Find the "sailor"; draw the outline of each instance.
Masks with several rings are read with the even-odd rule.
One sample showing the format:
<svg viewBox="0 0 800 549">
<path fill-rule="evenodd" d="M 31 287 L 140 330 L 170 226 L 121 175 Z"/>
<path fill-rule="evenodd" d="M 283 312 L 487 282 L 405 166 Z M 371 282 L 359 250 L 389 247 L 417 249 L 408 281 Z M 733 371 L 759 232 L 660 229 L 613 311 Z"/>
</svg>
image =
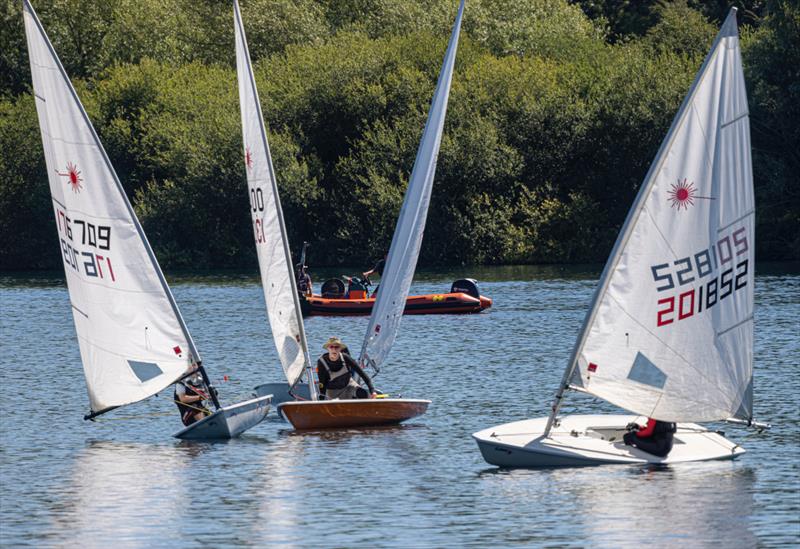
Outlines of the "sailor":
<svg viewBox="0 0 800 549">
<path fill-rule="evenodd" d="M 371 274 L 377 273 L 379 277 L 383 278 L 382 277 L 383 272 L 388 254 L 386 254 L 383 258 L 378 260 L 373 267 L 373 268 L 363 273 L 362 274 L 362 278 L 368 278 Z"/>
<path fill-rule="evenodd" d="M 627 426 L 629 432 L 624 435 L 623 439 L 625 444 L 635 447 L 643 451 L 662 458 L 667 456 L 671 450 L 673 445 L 673 436 L 676 431 L 676 423 L 659 421 L 649 417 L 646 426 L 642 427 L 633 422 Z"/>
<path fill-rule="evenodd" d="M 363 278 L 369 280 L 369 276 L 375 273 L 377 273 L 382 280 L 383 272 L 388 254 L 385 254 L 383 258 L 378 260 L 373 267 L 373 268 L 361 274 Z M 377 285 L 372 293 L 372 297 L 376 297 L 380 285 Z"/>
<path fill-rule="evenodd" d="M 179 410 L 184 426 L 188 426 L 202 419 L 211 413 L 202 402 L 208 398 L 204 390 L 204 385 L 202 377 L 199 372 L 196 372 L 189 377 L 178 381 L 175 385 L 174 400 Z"/>
<path fill-rule="evenodd" d="M 324 395 L 326 399 L 344 399 L 373 398 L 377 395 L 370 378 L 350 355 L 344 352 L 345 347 L 340 339 L 332 336 L 323 346 L 327 351 L 317 360 L 317 368 L 319 380 L 320 394 Z M 368 388 L 369 392 L 363 388 L 355 381 L 353 374 L 360 376 Z"/>
</svg>

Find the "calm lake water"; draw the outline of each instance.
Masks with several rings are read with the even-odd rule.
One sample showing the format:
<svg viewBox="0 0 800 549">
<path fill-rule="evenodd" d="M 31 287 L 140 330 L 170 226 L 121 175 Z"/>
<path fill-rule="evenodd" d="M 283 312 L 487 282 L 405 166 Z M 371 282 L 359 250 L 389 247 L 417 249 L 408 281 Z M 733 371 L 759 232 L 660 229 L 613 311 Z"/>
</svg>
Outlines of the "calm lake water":
<svg viewBox="0 0 800 549">
<path fill-rule="evenodd" d="M 744 547 L 800 544 L 800 341 L 800 273 L 795 265 L 760 265 L 756 282 L 755 408 L 758 419 L 775 425 L 764 434 L 720 424 L 748 452 L 736 462 L 689 464 L 657 470 L 625 466 L 551 470 L 499 470 L 484 463 L 470 433 L 508 421 L 544 415 L 563 371 L 599 273 L 599 268 L 507 267 L 422 273 L 411 288 L 414 293 L 446 292 L 453 278 L 470 274 L 480 279 L 482 292 L 496 300 L 490 312 L 478 315 L 405 317 L 391 356 L 375 383 L 383 389 L 434 401 L 426 415 L 397 428 L 298 434 L 274 416 L 236 440 L 220 443 L 181 442 L 170 436 L 180 425 L 169 393 L 112 413 L 94 423 L 81 420 L 88 406 L 68 296 L 61 276 L 0 276 L 0 387 L 0 544 L 5 546 L 138 547 L 217 547 L 238 545 L 327 546 L 639 546 Z M 227 404 L 247 395 L 255 384 L 280 380 L 281 374 L 266 321 L 261 290 L 254 275 L 170 276 L 172 288 L 210 373 Z M 368 318 L 312 318 L 305 323 L 314 356 L 328 336 L 337 335 L 359 350 Z M 583 396 L 571 396 L 565 411 L 617 411 L 611 407 Z"/>
</svg>

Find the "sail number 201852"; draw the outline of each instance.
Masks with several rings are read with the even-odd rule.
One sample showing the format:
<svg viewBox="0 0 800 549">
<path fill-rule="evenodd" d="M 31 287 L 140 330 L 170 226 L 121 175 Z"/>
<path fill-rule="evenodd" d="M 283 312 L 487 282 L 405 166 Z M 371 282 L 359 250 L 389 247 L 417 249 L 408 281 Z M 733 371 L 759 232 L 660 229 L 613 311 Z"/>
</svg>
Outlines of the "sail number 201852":
<svg viewBox="0 0 800 549">
<path fill-rule="evenodd" d="M 656 314 L 656 323 L 658 327 L 689 318 L 713 307 L 747 285 L 749 268 L 747 231 L 745 227 L 739 227 L 718 240 L 706 249 L 670 263 L 664 263 L 651 266 L 651 270 L 658 292 L 675 291 L 672 295 L 658 298 L 658 306 Z"/>
<path fill-rule="evenodd" d="M 98 225 L 76 218 L 70 218 L 61 208 L 56 208 L 56 217 L 60 240 L 61 248 L 65 264 L 77 273 L 93 278 L 108 279 L 112 282 L 116 281 L 111 259 L 108 255 L 111 241 L 111 226 Z"/>
</svg>

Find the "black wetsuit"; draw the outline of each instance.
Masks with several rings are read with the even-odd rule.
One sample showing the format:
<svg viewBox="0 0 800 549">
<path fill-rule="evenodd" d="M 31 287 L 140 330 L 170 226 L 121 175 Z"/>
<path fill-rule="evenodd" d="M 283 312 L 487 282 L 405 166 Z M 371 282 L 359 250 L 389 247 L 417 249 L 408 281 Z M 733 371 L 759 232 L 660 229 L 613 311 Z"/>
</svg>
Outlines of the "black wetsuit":
<svg viewBox="0 0 800 549">
<path fill-rule="evenodd" d="M 627 433 L 623 436 L 625 444 L 633 446 L 643 451 L 659 457 L 667 457 L 673 446 L 673 436 L 676 431 L 676 423 L 664 422 L 650 419 L 646 427 L 636 432 Z"/>
<path fill-rule="evenodd" d="M 344 353 L 340 353 L 340 359 L 334 362 L 329 359 L 327 352 L 318 359 L 317 366 L 320 390 L 321 394 L 325 394 L 328 389 L 335 390 L 340 390 L 345 388 L 352 378 L 353 373 L 358 374 L 365 383 L 371 393 L 376 392 L 370 378 L 350 355 Z M 351 375 L 341 375 L 332 380 L 329 371 L 339 372 L 343 368 L 347 368 Z"/>
</svg>

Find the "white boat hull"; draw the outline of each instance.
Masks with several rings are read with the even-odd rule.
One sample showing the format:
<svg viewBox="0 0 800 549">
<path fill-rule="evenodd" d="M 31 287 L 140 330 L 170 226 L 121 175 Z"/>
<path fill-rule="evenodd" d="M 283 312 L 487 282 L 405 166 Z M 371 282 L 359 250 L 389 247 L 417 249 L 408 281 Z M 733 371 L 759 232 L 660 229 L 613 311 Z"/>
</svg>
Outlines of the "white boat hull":
<svg viewBox="0 0 800 549">
<path fill-rule="evenodd" d="M 679 422 L 674 438 L 673 449 L 668 456 L 661 458 L 624 444 L 622 439 L 627 424 L 634 421 L 642 425 L 647 421 L 643 416 L 623 415 L 573 415 L 560 418 L 547 439 L 542 438 L 548 418 L 541 418 L 514 422 L 486 429 L 473 434 L 483 456 L 488 463 L 502 467 L 524 468 L 597 465 L 602 464 L 671 464 L 698 461 L 733 459 L 744 453 L 744 449 L 715 432 L 696 424 Z"/>
<path fill-rule="evenodd" d="M 238 437 L 242 433 L 258 424 L 266 418 L 272 399 L 272 395 L 266 395 L 222 408 L 205 418 L 172 435 L 176 438 L 188 440 L 227 439 Z"/>
</svg>

